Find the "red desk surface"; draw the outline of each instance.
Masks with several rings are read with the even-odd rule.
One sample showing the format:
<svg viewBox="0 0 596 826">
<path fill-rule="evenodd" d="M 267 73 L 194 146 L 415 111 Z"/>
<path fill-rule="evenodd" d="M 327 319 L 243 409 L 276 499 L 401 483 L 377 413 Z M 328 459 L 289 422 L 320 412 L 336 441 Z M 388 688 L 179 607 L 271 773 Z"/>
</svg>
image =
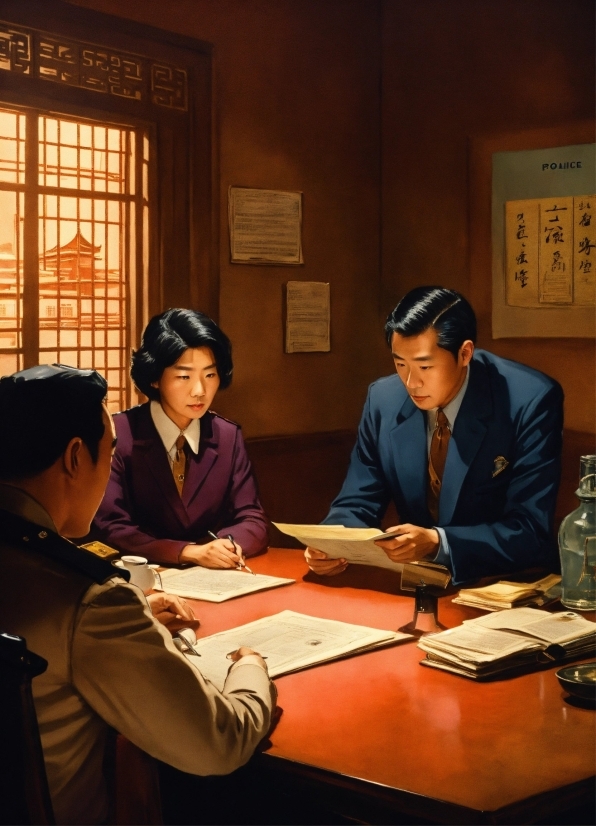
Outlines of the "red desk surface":
<svg viewBox="0 0 596 826">
<path fill-rule="evenodd" d="M 555 676 L 556 668 L 490 683 L 479 683 L 418 665 L 424 654 L 413 641 L 388 649 L 361 655 L 276 679 L 283 714 L 266 756 L 373 784 L 481 812 L 491 812 L 558 790 L 589 779 L 595 775 L 595 711 L 570 704 Z M 323 580 L 309 573 L 301 551 L 271 548 L 266 555 L 249 560 L 254 572 L 296 578 L 296 584 L 216 604 L 195 601 L 194 608 L 202 623 L 197 635 L 207 635 L 287 609 L 322 617 L 395 630 L 413 618 L 413 598 L 400 593 L 398 577 L 390 572 L 354 566 L 340 576 Z M 451 602 L 453 594 L 439 599 L 439 620 L 449 628 L 482 613 Z"/>
</svg>

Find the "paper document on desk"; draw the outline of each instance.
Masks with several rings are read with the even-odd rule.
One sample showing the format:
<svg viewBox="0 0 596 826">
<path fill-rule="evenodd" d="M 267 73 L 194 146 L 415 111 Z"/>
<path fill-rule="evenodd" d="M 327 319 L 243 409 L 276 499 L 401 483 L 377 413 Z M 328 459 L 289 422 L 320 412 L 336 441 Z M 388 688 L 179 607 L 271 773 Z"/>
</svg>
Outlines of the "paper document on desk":
<svg viewBox="0 0 596 826">
<path fill-rule="evenodd" d="M 560 612 L 552 614 L 532 608 L 523 607 L 510 609 L 464 621 L 462 626 L 424 637 L 419 641 L 418 646 L 427 653 L 427 659 L 422 661 L 423 665 L 449 670 L 474 679 L 495 676 L 522 666 L 531 665 L 538 666 L 544 662 L 565 661 L 594 652 L 596 641 L 596 624 L 570 611 Z"/>
<path fill-rule="evenodd" d="M 503 580 L 481 587 L 460 590 L 458 595 L 453 602 L 489 611 L 499 611 L 515 607 L 521 607 L 529 605 L 538 606 L 554 600 L 560 595 L 559 585 L 561 577 L 552 573 L 545 577 L 533 582 L 512 582 Z"/>
<path fill-rule="evenodd" d="M 324 552 L 331 558 L 345 558 L 349 563 L 373 566 L 388 569 L 402 574 L 401 588 L 405 590 L 413 590 L 420 586 L 434 586 L 444 588 L 450 583 L 451 575 L 447 568 L 425 560 L 397 563 L 390 560 L 385 552 L 375 543 L 376 539 L 398 535 L 384 534 L 375 528 L 348 528 L 337 525 L 300 525 L 272 523 L 283 533 L 294 537 L 304 544 Z"/>
<path fill-rule="evenodd" d="M 385 568 L 398 572 L 402 571 L 403 565 L 391 561 L 383 550 L 374 543 L 374 538 L 384 535 L 378 529 L 370 528 L 348 528 L 337 525 L 299 525 L 273 522 L 273 524 L 282 532 L 297 539 L 305 545 L 315 548 L 326 553 L 333 558 L 343 558 L 354 564 L 362 564 Z"/>
<path fill-rule="evenodd" d="M 527 607 L 523 607 L 464 621 L 464 625 L 474 624 L 476 627 L 518 632 L 540 640 L 546 643 L 563 645 L 573 641 L 596 636 L 596 624 L 572 611 L 561 611 L 553 614 Z"/>
<path fill-rule="evenodd" d="M 229 599 L 259 591 L 278 587 L 294 583 L 296 580 L 257 574 L 253 576 L 241 570 L 232 570 L 210 569 L 197 566 L 186 570 L 172 569 L 162 571 L 160 575 L 162 587 L 155 590 L 163 590 L 174 595 L 195 599 L 213 602 L 222 602 Z"/>
<path fill-rule="evenodd" d="M 221 690 L 231 663 L 225 656 L 243 646 L 248 646 L 266 658 L 269 673 L 272 678 L 307 668 L 314 665 L 385 646 L 412 639 L 411 635 L 324 619 L 286 610 L 277 614 L 198 640 L 193 650 L 201 656 L 195 661 L 203 675 L 210 680 Z"/>
</svg>

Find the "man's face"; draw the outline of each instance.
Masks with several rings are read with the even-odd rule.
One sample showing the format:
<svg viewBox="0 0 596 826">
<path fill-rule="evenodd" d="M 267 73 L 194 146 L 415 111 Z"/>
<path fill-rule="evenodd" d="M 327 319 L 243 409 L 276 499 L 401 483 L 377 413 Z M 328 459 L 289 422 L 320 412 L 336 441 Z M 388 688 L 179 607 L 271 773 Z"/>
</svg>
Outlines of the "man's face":
<svg viewBox="0 0 596 826">
<path fill-rule="evenodd" d="M 465 379 L 467 367 L 474 351 L 474 344 L 469 339 L 463 343 L 456 359 L 452 353 L 438 346 L 437 341 L 437 332 L 433 329 L 429 329 L 419 335 L 406 337 L 394 332 L 391 342 L 392 354 L 397 372 L 413 402 L 419 409 L 426 410 L 445 406 L 456 396 Z"/>
<path fill-rule="evenodd" d="M 90 453 L 86 445 L 81 444 L 79 452 L 79 472 L 71 498 L 71 505 L 68 522 L 62 529 L 63 535 L 69 537 L 80 537 L 87 534 L 94 516 L 103 498 L 110 473 L 111 463 L 115 445 L 115 432 L 112 417 L 104 404 L 102 416 L 104 427 L 104 433 L 99 445 L 97 462 L 93 463 Z"/>
</svg>

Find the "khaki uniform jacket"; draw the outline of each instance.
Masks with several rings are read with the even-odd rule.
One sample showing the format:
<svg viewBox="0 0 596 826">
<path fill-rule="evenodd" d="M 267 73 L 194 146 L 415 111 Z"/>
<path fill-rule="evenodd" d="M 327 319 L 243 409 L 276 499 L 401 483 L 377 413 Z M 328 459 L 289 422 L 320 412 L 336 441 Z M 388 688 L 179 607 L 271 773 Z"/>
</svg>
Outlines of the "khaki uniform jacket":
<svg viewBox="0 0 596 826">
<path fill-rule="evenodd" d="M 169 632 L 154 619 L 142 591 L 110 573 L 105 582 L 94 582 L 90 576 L 38 551 L 40 535 L 56 530 L 44 509 L 28 495 L 12 486 L 0 485 L 0 507 L 39 525 L 41 533 L 21 542 L 0 538 L 0 568 L 3 588 L 0 603 L 0 630 L 25 637 L 29 649 L 48 660 L 48 671 L 33 680 L 33 690 L 51 795 L 57 823 L 101 823 L 108 815 L 108 800 L 102 770 L 108 725 L 114 728 L 147 753 L 186 772 L 202 775 L 229 773 L 245 763 L 268 730 L 276 694 L 265 670 L 255 663 L 236 663 L 230 670 L 223 691 L 219 692 L 173 644 Z"/>
</svg>

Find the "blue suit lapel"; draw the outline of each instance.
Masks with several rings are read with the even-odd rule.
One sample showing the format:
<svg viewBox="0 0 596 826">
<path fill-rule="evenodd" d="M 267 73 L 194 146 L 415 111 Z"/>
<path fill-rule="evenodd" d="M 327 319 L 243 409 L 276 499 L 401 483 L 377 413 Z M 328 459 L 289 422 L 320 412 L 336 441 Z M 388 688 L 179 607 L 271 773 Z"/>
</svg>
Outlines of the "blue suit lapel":
<svg viewBox="0 0 596 826">
<path fill-rule="evenodd" d="M 411 519 L 420 521 L 427 512 L 426 497 L 427 475 L 427 452 L 426 419 L 422 411 L 417 408 L 409 397 L 405 401 L 397 417 L 397 423 L 390 433 L 390 437 L 395 468 L 401 490 L 412 511 Z"/>
<path fill-rule="evenodd" d="M 470 366 L 470 376 L 469 383 L 454 425 L 443 476 L 439 506 L 439 526 L 448 525 L 452 519 L 459 497 L 463 482 L 483 440 L 487 429 L 487 421 L 492 413 L 492 401 L 489 383 L 483 366 L 472 359 Z"/>
</svg>

